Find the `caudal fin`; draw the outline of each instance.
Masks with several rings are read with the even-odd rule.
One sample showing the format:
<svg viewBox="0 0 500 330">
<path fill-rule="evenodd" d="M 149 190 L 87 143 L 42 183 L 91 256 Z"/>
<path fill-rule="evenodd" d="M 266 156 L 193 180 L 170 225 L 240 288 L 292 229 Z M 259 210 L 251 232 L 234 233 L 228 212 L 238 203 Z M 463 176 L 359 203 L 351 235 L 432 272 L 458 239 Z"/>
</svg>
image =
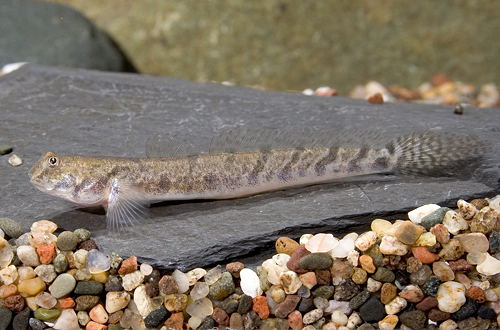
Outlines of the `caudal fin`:
<svg viewBox="0 0 500 330">
<path fill-rule="evenodd" d="M 472 174 L 474 167 L 480 160 L 486 151 L 486 143 L 473 135 L 446 131 L 422 131 L 400 137 L 386 145 L 386 148 L 396 157 L 397 161 L 394 172 L 402 174 L 414 174 L 437 175 L 453 176 L 467 173 Z"/>
</svg>

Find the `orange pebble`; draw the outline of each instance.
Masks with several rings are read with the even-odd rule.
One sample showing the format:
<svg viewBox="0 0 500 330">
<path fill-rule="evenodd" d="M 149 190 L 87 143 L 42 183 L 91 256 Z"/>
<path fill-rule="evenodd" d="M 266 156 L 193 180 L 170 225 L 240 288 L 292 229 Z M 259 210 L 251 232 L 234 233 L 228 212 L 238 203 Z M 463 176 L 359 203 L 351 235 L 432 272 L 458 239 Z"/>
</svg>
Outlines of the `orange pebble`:
<svg viewBox="0 0 500 330">
<path fill-rule="evenodd" d="M 166 320 L 164 324 L 168 329 L 181 330 L 183 329 L 183 325 L 184 319 L 183 312 L 178 312 L 176 313 L 172 313 L 172 315 Z"/>
<path fill-rule="evenodd" d="M 43 264 L 50 264 L 56 256 L 57 254 L 56 249 L 54 244 L 50 243 L 49 244 L 45 244 L 40 246 L 36 249 L 36 251 L 39 256 L 40 262 Z"/>
<path fill-rule="evenodd" d="M 86 328 L 84 329 L 89 330 L 104 330 L 108 329 L 108 326 L 101 324 L 98 323 L 93 321 L 89 321 L 91 322 L 87 323 Z"/>
<path fill-rule="evenodd" d="M 74 306 L 75 304 L 74 300 L 70 297 L 68 297 L 61 301 L 61 308 L 70 308 Z"/>
<path fill-rule="evenodd" d="M 412 247 L 412 252 L 414 256 L 422 262 L 422 264 L 430 264 L 439 259 L 439 255 L 436 254 L 431 252 L 426 247 L 414 246 L 416 247 Z"/>
<path fill-rule="evenodd" d="M 366 100 L 371 103 L 380 104 L 384 103 L 382 94 L 380 93 L 376 93 L 372 95 Z"/>
<path fill-rule="evenodd" d="M 264 319 L 268 318 L 270 313 L 268 305 L 267 300 L 264 296 L 258 296 L 252 299 L 252 310 L 258 314 L 260 319 Z"/>
</svg>

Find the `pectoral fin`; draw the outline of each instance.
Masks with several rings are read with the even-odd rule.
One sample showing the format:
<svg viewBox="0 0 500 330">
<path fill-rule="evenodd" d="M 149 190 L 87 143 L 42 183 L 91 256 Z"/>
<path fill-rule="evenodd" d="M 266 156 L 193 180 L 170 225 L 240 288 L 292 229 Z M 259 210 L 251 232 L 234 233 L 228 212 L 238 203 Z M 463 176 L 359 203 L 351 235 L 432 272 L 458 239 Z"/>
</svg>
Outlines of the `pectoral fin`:
<svg viewBox="0 0 500 330">
<path fill-rule="evenodd" d="M 117 230 L 125 228 L 125 227 L 137 224 L 140 220 L 146 218 L 148 215 L 150 203 L 137 197 L 137 193 L 134 192 L 133 185 L 129 183 L 115 180 L 111 184 L 106 208 L 107 222 L 107 227 L 110 229 Z"/>
</svg>

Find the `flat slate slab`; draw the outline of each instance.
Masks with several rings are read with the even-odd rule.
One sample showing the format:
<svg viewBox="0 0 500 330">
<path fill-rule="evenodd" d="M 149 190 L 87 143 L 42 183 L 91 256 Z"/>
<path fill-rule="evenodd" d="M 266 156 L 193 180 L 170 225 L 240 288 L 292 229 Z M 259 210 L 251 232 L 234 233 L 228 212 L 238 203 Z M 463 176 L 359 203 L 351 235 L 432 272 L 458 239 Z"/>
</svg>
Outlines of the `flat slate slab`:
<svg viewBox="0 0 500 330">
<path fill-rule="evenodd" d="M 433 106 L 417 104 L 371 104 L 365 101 L 336 97 L 314 97 L 282 92 L 270 92 L 211 84 L 202 84 L 165 78 L 28 65 L 19 70 L 0 78 L 0 144 L 10 144 L 25 163 L 18 168 L 7 164 L 8 155 L 0 156 L 0 216 L 16 219 L 27 231 L 33 221 L 48 219 L 58 224 L 60 230 L 72 230 L 82 227 L 89 229 L 101 250 L 107 253 L 114 251 L 125 257 L 132 255 L 157 267 L 186 270 L 225 262 L 248 255 L 249 264 L 272 253 L 272 245 L 279 236 L 286 235 L 297 238 L 304 233 L 330 232 L 338 236 L 350 231 L 365 231 L 373 218 L 380 217 L 392 219 L 404 217 L 407 211 L 420 205 L 430 203 L 452 206 L 458 198 L 491 197 L 499 193 L 499 153 L 495 152 L 476 180 L 457 178 L 374 176 L 270 193 L 233 200 L 214 201 L 164 202 L 151 207 L 151 216 L 140 225 L 118 235 L 112 234 L 106 229 L 104 211 L 99 208 L 83 208 L 39 192 L 29 181 L 28 171 L 44 151 L 52 150 L 58 153 L 139 157 L 144 156 L 146 139 L 156 134 L 174 133 L 196 145 L 208 144 L 209 138 L 220 131 L 238 127 L 261 128 L 300 131 L 345 129 L 382 131 L 388 140 L 399 135 L 422 129 L 445 129 L 472 133 L 491 142 L 494 150 L 500 150 L 500 109 L 465 108 L 463 116 L 454 114 L 452 106 Z"/>
</svg>

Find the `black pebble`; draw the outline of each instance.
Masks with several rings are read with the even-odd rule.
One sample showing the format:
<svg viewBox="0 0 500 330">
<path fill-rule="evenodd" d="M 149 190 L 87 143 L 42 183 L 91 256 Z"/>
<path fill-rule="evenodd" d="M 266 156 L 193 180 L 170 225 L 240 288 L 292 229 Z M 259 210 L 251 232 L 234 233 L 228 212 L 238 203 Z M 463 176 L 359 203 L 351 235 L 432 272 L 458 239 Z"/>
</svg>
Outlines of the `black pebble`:
<svg viewBox="0 0 500 330">
<path fill-rule="evenodd" d="M 12 318 L 12 314 L 11 310 L 5 307 L 0 307 L 0 330 L 6 330 Z"/>
<path fill-rule="evenodd" d="M 144 323 L 147 329 L 148 328 L 156 328 L 166 321 L 170 314 L 163 305 L 161 307 L 153 311 L 147 315 L 144 319 Z"/>
<path fill-rule="evenodd" d="M 32 330 L 42 330 L 46 329 L 46 327 L 43 321 L 39 320 L 35 318 L 30 318 L 29 321 L 29 326 L 30 326 Z"/>
<path fill-rule="evenodd" d="M 104 286 L 102 283 L 95 281 L 90 280 L 88 281 L 79 281 L 76 286 L 73 292 L 74 294 L 79 295 L 100 295 L 104 290 Z"/>
<path fill-rule="evenodd" d="M 434 297 L 436 296 L 438 289 L 441 283 L 441 281 L 436 277 L 430 277 L 425 283 L 422 288 L 423 291 L 426 295 Z"/>
<path fill-rule="evenodd" d="M 401 323 L 415 330 L 419 330 L 423 328 L 425 328 L 425 326 L 427 322 L 427 318 L 424 312 L 419 310 L 412 310 L 414 311 L 409 311 L 403 312 L 399 317 L 399 321 L 400 319 Z"/>
<path fill-rule="evenodd" d="M 238 306 L 237 311 L 239 314 L 243 314 L 249 311 L 250 308 L 252 303 L 252 298 L 249 296 L 245 294 L 241 296 Z"/>
<path fill-rule="evenodd" d="M 15 316 L 12 323 L 13 325 L 13 329 L 16 330 L 27 330 L 28 328 L 30 312 L 30 308 L 26 306 L 26 308 Z"/>
<path fill-rule="evenodd" d="M 197 329 L 202 330 L 212 330 L 215 326 L 215 322 L 212 316 L 208 316 L 206 317 L 205 317 L 200 325 Z"/>
<path fill-rule="evenodd" d="M 479 317 L 483 319 L 495 319 L 497 316 L 493 308 L 488 307 L 484 306 L 480 306 L 478 310 L 477 311 Z"/>
<path fill-rule="evenodd" d="M 123 290 L 121 277 L 120 277 L 116 275 L 110 275 L 108 279 L 108 281 L 105 285 L 105 290 L 106 292 L 115 291 L 119 291 Z"/>
<path fill-rule="evenodd" d="M 402 270 L 397 270 L 393 272 L 396 274 L 395 275 L 395 279 L 396 278 L 394 283 L 400 290 L 411 283 L 408 273 Z"/>
<path fill-rule="evenodd" d="M 371 294 L 372 293 L 365 289 L 349 301 L 349 305 L 351 309 L 356 310 L 362 305 L 370 298 Z"/>
<path fill-rule="evenodd" d="M 474 315 L 477 311 L 480 305 L 480 304 L 473 300 L 474 299 L 466 298 L 466 301 L 457 312 L 451 314 L 452 318 L 456 321 L 460 321 L 468 318 Z"/>
<path fill-rule="evenodd" d="M 369 300 L 360 307 L 359 312 L 362 319 L 366 322 L 377 322 L 383 319 L 386 315 L 385 310 L 385 306 L 381 303 L 379 299 L 375 297 L 371 297 Z"/>
<path fill-rule="evenodd" d="M 314 303 L 312 298 L 302 298 L 297 309 L 302 313 L 304 314 L 314 309 L 315 309 Z"/>
<path fill-rule="evenodd" d="M 499 252 L 500 250 L 500 235 L 497 231 L 493 230 L 492 231 L 489 237 L 490 252 Z"/>
<path fill-rule="evenodd" d="M 144 281 L 145 283 L 149 283 L 156 287 L 160 286 L 159 285 L 159 282 L 161 278 L 161 275 L 159 271 L 157 270 L 153 270 L 151 274 L 146 276 L 145 277 Z"/>
</svg>

